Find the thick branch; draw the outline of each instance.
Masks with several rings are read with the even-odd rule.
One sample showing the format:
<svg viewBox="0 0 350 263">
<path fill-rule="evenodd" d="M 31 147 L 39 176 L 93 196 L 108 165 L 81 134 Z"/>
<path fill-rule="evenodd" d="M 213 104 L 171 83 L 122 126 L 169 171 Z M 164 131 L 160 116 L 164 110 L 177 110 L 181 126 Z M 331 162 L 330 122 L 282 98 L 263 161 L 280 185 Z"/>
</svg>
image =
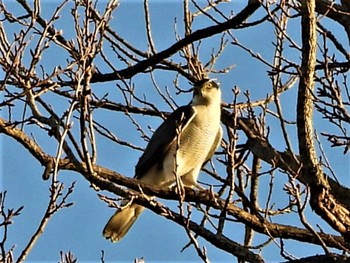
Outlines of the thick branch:
<svg viewBox="0 0 350 263">
<path fill-rule="evenodd" d="M 124 69 L 105 74 L 95 72 L 91 79 L 91 83 L 112 81 L 119 79 L 128 79 L 137 74 L 155 66 L 156 65 L 188 45 L 196 41 L 207 38 L 212 36 L 237 27 L 250 16 L 259 8 L 260 4 L 259 0 L 250 0 L 245 8 L 239 13 L 231 19 L 219 24 L 198 30 L 180 40 L 168 48 L 150 57 Z M 49 27 L 48 31 L 51 35 L 56 37 L 56 40 L 70 52 L 73 57 L 76 51 L 61 35 L 58 35 L 53 27 Z M 33 13 L 25 0 L 17 0 L 24 8 L 31 16 Z M 39 16 L 37 18 L 38 23 L 45 29 L 47 26 L 46 22 Z M 65 85 L 69 85 L 68 81 Z"/>
<path fill-rule="evenodd" d="M 187 190 L 185 200 L 189 202 L 194 202 L 215 208 L 220 210 L 226 207 L 228 214 L 236 218 L 256 231 L 270 236 L 298 240 L 302 242 L 318 243 L 314 235 L 306 230 L 300 228 L 278 224 L 268 222 L 257 216 L 251 214 L 232 204 L 227 205 L 225 200 L 216 197 L 214 193 L 203 191 L 199 192 L 191 190 Z M 97 165 L 94 165 L 93 169 L 95 173 L 94 175 L 90 174 L 85 164 L 77 162 L 74 163 L 67 159 L 59 159 L 59 169 L 75 171 L 83 175 L 90 182 L 104 190 L 107 190 L 121 196 L 125 197 L 125 190 L 118 186 L 124 186 L 139 192 L 142 186 L 142 192 L 151 196 L 157 196 L 164 199 L 174 200 L 178 200 L 178 196 L 174 191 L 157 189 L 140 183 L 138 180 L 123 176 L 118 173 Z M 43 152 L 41 148 L 22 131 L 13 127 L 0 118 L 0 133 L 3 133 L 17 140 L 22 145 L 43 165 L 48 163 L 54 159 Z M 344 241 L 342 237 L 320 233 L 318 233 L 328 246 L 343 249 Z"/>
<path fill-rule="evenodd" d="M 184 227 L 188 228 L 196 234 L 202 237 L 210 243 L 219 248 L 233 255 L 234 256 L 247 262 L 254 262 L 252 263 L 264 262 L 260 255 L 256 254 L 252 252 L 247 248 L 225 237 L 226 236 L 216 234 L 210 231 L 203 226 L 199 225 L 195 222 L 184 218 L 179 214 L 172 211 L 169 208 L 162 206 L 157 202 L 149 202 L 148 198 L 143 195 L 139 195 L 138 198 L 139 198 L 138 202 L 151 210 L 156 214 L 161 215 L 174 222 Z"/>
<path fill-rule="evenodd" d="M 17 129 L 10 123 L 1 118 L 0 119 L 0 134 L 2 133 L 14 139 L 27 149 L 42 165 L 46 164 L 50 158 L 50 156 L 46 154 L 36 142 L 32 140 L 22 131 L 18 129 Z"/>
<path fill-rule="evenodd" d="M 248 138 L 248 144 L 249 150 L 253 152 L 255 156 L 256 156 L 267 163 L 271 164 L 273 167 L 277 167 L 293 175 L 297 175 L 296 179 L 297 179 L 306 186 L 308 184 L 310 175 L 306 173 L 298 173 L 300 166 L 300 160 L 299 156 L 293 156 L 289 151 L 282 152 L 278 151 L 271 145 L 267 139 L 262 137 L 259 132 L 258 127 L 255 127 L 254 121 L 244 118 L 238 118 L 237 120 L 238 128 L 243 130 L 243 131 Z M 324 174 L 329 185 L 329 191 L 339 202 L 349 209 L 350 207 L 350 189 L 343 186 L 331 178 Z M 233 118 L 229 112 L 223 109 L 222 114 L 222 120 L 225 125 L 232 127 L 234 127 L 232 120 Z"/>
<path fill-rule="evenodd" d="M 130 78 L 136 74 L 144 71 L 149 68 L 154 66 L 177 52 L 188 45 L 196 41 L 207 38 L 238 26 L 250 16 L 259 8 L 260 4 L 258 0 L 252 0 L 254 1 L 249 1 L 248 5 L 239 13 L 234 17 L 226 22 L 222 23 L 202 29 L 196 31 L 180 40 L 168 48 L 154 55 L 147 59 L 143 60 L 136 64 L 130 67 L 111 73 L 105 74 L 95 73 L 91 79 L 91 83 L 96 82 L 103 82 L 110 81 L 118 79 L 126 79 Z"/>
<path fill-rule="evenodd" d="M 343 5 L 338 4 L 333 1 L 325 0 L 317 0 L 316 3 L 316 12 L 320 14 L 322 14 L 337 22 L 343 26 L 348 36 L 349 42 L 350 44 L 350 9 L 347 5 L 343 4 Z M 344 1 L 344 3 L 348 2 L 349 1 Z"/>
<path fill-rule="evenodd" d="M 316 59 L 316 47 L 317 43 L 316 34 L 316 20 L 314 11 L 315 7 L 315 1 L 302 1 L 302 41 L 303 45 L 302 52 L 302 62 L 298 92 L 297 115 L 298 138 L 299 144 L 299 152 L 303 167 L 303 171 L 307 173 L 311 173 L 309 177 L 309 184 L 322 185 L 322 179 L 323 175 L 318 164 L 317 156 L 315 148 L 313 134 L 314 134 L 313 121 L 313 97 L 312 93 L 314 88 L 314 78 Z"/>
<path fill-rule="evenodd" d="M 304 0 L 301 7 L 302 21 L 302 62 L 300 72 L 300 79 L 298 91 L 297 114 L 297 124 L 299 148 L 300 158 L 302 165 L 301 173 L 304 174 L 311 191 L 311 196 L 310 203 L 312 208 L 335 229 L 346 236 L 350 234 L 350 211 L 338 203 L 337 199 L 329 193 L 330 186 L 323 173 L 321 166 L 319 165 L 313 137 L 314 132 L 313 121 L 313 99 L 314 79 L 316 59 L 317 38 L 316 31 L 315 4 L 315 0 Z"/>
<path fill-rule="evenodd" d="M 350 258 L 346 256 L 342 255 L 334 254 L 330 254 L 328 255 L 319 255 L 308 257 L 302 258 L 295 260 L 288 261 L 288 263 L 348 263 L 350 262 Z"/>
<path fill-rule="evenodd" d="M 227 204 L 225 200 L 218 197 L 212 192 L 208 190 L 198 192 L 187 188 L 185 195 L 185 201 L 192 202 L 212 207 L 221 211 L 225 206 L 228 214 L 234 217 L 239 221 L 249 226 L 257 232 L 266 234 L 273 237 L 292 239 L 304 242 L 308 242 L 318 244 L 318 241 L 312 233 L 304 229 L 280 224 L 267 222 L 262 218 L 245 211 L 232 203 Z M 125 177 L 117 173 L 101 167 L 96 166 L 94 169 L 98 176 L 87 176 L 86 178 L 93 183 L 103 189 L 125 197 L 125 192 L 121 191 L 117 185 L 125 186 L 136 191 L 142 190 L 143 193 L 151 196 L 156 196 L 164 199 L 177 200 L 180 198 L 176 192 L 171 190 L 164 190 L 149 186 L 145 184 L 141 184 L 138 180 Z M 320 233 L 319 234 L 321 237 L 328 246 L 343 249 L 344 241 L 342 237 Z M 80 172 L 84 175 L 84 170 Z"/>
</svg>

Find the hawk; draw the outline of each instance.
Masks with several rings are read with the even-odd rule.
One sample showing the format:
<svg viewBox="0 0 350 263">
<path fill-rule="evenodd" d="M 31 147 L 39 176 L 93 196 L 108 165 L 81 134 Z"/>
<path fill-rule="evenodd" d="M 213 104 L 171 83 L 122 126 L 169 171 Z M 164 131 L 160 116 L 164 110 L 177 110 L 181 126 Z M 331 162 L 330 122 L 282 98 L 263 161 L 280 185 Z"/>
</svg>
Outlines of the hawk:
<svg viewBox="0 0 350 263">
<path fill-rule="evenodd" d="M 189 105 L 179 107 L 164 121 L 154 133 L 147 146 L 143 154 L 136 165 L 134 177 L 144 183 L 157 186 L 165 189 L 175 183 L 176 178 L 175 175 L 180 177 L 184 186 L 194 188 L 201 188 L 197 183 L 198 175 L 203 165 L 211 158 L 221 142 L 222 134 L 222 129 L 220 124 L 221 110 L 221 92 L 217 83 L 213 80 L 206 79 L 199 82 L 193 89 L 193 98 Z M 126 199 L 122 204 L 123 205 L 109 220 L 103 231 L 103 236 L 114 242 L 121 240 L 145 208 Z"/>
</svg>

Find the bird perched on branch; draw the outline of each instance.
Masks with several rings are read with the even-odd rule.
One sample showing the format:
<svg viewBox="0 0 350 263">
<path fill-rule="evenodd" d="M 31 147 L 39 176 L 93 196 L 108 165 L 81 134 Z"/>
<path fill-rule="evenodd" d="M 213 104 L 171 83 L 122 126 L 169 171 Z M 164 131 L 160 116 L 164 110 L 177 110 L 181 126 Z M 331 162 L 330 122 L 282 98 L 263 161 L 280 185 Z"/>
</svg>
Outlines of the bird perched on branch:
<svg viewBox="0 0 350 263">
<path fill-rule="evenodd" d="M 138 163 L 135 170 L 135 178 L 145 183 L 159 187 L 164 188 L 168 187 L 175 183 L 176 177 L 181 178 L 182 184 L 187 187 L 196 188 L 201 188 L 197 183 L 197 178 L 202 166 L 211 158 L 218 147 L 222 137 L 222 129 L 220 125 L 221 107 L 221 92 L 217 83 L 213 80 L 206 79 L 201 81 L 194 86 L 193 91 L 193 98 L 189 105 L 180 107 L 171 114 L 159 127 L 154 133 Z M 102 234 L 107 238 L 114 242 L 118 241 L 123 238 L 140 214 L 145 208 L 129 200 L 125 200 L 122 205 L 110 219 L 104 229 Z"/>
</svg>

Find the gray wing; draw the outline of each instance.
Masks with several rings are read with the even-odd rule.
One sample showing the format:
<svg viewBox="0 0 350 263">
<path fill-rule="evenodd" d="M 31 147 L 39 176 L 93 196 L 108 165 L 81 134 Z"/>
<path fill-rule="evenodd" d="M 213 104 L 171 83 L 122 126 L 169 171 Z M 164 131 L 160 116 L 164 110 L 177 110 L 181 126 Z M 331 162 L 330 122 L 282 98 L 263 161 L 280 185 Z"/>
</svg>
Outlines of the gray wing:
<svg viewBox="0 0 350 263">
<path fill-rule="evenodd" d="M 140 158 L 136 166 L 135 171 L 135 178 L 140 179 L 153 165 L 158 165 L 161 170 L 163 162 L 165 155 L 169 149 L 176 138 L 178 127 L 182 130 L 186 128 L 186 127 L 191 121 L 195 115 L 195 109 L 189 105 L 180 107 L 171 114 L 158 128 L 154 133 L 147 146 L 143 154 Z"/>
</svg>

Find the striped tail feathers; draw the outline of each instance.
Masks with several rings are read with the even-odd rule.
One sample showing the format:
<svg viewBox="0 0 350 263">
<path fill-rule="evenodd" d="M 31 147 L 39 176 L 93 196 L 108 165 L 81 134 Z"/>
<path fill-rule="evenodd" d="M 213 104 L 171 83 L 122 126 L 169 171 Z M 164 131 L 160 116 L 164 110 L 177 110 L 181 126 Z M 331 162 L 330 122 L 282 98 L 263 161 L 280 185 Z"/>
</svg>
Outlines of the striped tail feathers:
<svg viewBox="0 0 350 263">
<path fill-rule="evenodd" d="M 103 231 L 103 236 L 108 239 L 109 239 L 113 242 L 116 242 L 122 239 L 129 230 L 144 209 L 145 208 L 134 203 L 130 203 L 125 206 L 120 208 L 116 212 L 109 220 L 106 225 Z"/>
</svg>

